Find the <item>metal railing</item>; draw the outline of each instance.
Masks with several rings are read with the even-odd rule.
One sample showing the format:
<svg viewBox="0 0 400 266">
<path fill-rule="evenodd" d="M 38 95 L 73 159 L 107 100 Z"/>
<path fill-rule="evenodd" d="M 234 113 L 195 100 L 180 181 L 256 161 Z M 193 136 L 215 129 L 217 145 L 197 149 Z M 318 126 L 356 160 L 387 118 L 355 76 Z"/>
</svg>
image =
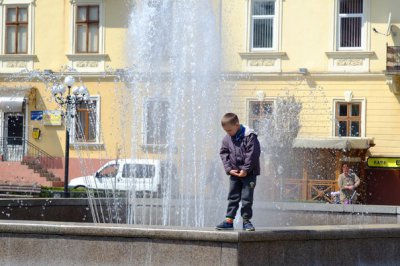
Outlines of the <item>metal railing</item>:
<svg viewBox="0 0 400 266">
<path fill-rule="evenodd" d="M 319 180 L 311 179 L 307 180 L 299 179 L 284 179 L 282 186 L 282 194 L 281 196 L 283 200 L 287 200 L 302 201 L 306 200 L 315 201 L 331 202 L 330 193 L 334 191 L 336 187 L 337 181 L 333 180 Z"/>
<path fill-rule="evenodd" d="M 7 138 L 0 138 L 0 156 L 2 161 L 19 161 L 24 164 L 32 165 L 45 170 L 55 168 L 55 158 L 27 140 L 23 138 L 13 137 L 9 137 Z"/>
<path fill-rule="evenodd" d="M 400 72 L 400 46 L 387 46 L 387 59 L 386 70 L 389 72 Z"/>
</svg>

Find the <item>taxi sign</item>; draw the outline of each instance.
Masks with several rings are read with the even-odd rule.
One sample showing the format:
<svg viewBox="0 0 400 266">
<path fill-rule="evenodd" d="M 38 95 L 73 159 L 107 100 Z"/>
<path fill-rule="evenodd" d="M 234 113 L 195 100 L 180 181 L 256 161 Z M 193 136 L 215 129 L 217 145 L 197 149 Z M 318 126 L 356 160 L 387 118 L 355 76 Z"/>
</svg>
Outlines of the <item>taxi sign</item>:
<svg viewBox="0 0 400 266">
<path fill-rule="evenodd" d="M 396 158 L 374 157 L 370 157 L 369 159 L 368 157 L 367 163 L 368 167 L 383 168 L 400 168 L 400 158 Z"/>
</svg>

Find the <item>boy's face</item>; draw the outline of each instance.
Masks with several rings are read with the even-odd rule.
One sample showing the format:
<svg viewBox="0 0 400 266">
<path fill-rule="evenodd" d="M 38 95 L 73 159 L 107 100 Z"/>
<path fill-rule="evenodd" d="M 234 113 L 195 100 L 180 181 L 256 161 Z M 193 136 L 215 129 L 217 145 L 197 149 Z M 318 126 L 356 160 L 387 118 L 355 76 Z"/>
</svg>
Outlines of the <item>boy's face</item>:
<svg viewBox="0 0 400 266">
<path fill-rule="evenodd" d="M 223 126 L 223 128 L 230 137 L 235 136 L 235 135 L 240 128 L 240 124 L 239 123 L 237 124 L 228 124 Z"/>
</svg>

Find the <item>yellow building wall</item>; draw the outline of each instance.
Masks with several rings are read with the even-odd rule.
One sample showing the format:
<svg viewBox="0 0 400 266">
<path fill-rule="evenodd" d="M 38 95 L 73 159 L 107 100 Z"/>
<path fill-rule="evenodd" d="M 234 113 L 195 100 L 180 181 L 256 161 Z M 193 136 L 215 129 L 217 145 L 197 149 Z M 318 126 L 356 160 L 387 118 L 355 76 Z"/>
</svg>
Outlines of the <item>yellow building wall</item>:
<svg viewBox="0 0 400 266">
<path fill-rule="evenodd" d="M 297 72 L 299 67 L 305 67 L 311 72 L 328 72 L 328 57 L 325 53 L 336 51 L 335 36 L 335 6 L 336 0 L 309 0 L 305 1 L 291 0 L 277 0 L 281 5 L 278 15 L 280 23 L 279 42 L 277 51 L 286 53 L 282 61 L 282 72 Z M 365 50 L 373 52 L 370 56 L 370 72 L 382 72 L 386 67 L 386 45 L 400 45 L 400 14 L 394 11 L 400 7 L 400 3 L 395 0 L 385 0 L 381 1 L 365 0 L 366 10 L 366 30 L 367 46 Z M 222 23 L 223 27 L 222 38 L 223 67 L 226 72 L 242 72 L 242 60 L 239 53 L 249 52 L 250 35 L 250 15 L 249 10 L 251 1 L 236 1 L 222 0 Z M 373 27 L 382 32 L 386 32 L 389 12 L 392 16 L 392 29 L 395 34 L 384 36 L 373 32 Z"/>
<path fill-rule="evenodd" d="M 330 0 L 325 1 L 313 0 L 302 1 L 292 0 L 277 1 L 282 5 L 279 13 L 281 26 L 278 49 L 269 53 L 284 52 L 281 65 L 281 72 L 271 71 L 263 71 L 247 72 L 244 61 L 239 53 L 250 52 L 249 47 L 250 39 L 249 34 L 250 20 L 248 7 L 251 1 L 223 1 L 222 23 L 226 26 L 222 33 L 222 55 L 224 71 L 231 73 L 239 80 L 236 85 L 231 83 L 233 108 L 240 116 L 242 120 L 248 122 L 247 100 L 256 100 L 256 91 L 265 91 L 266 100 L 272 100 L 280 96 L 285 96 L 287 91 L 303 103 L 303 110 L 301 114 L 302 127 L 300 137 L 333 137 L 334 113 L 333 103 L 334 99 L 344 99 L 344 92 L 352 90 L 355 99 L 364 99 L 366 104 L 365 137 L 374 138 L 376 146 L 370 149 L 370 155 L 400 156 L 400 135 L 399 131 L 400 107 L 400 97 L 391 92 L 386 82 L 384 71 L 386 67 L 386 45 L 400 45 L 400 13 L 394 11 L 400 8 L 400 2 L 394 0 L 374 1 L 366 1 L 366 20 L 367 46 L 365 51 L 369 51 L 369 71 L 364 71 L 360 73 L 333 72 L 329 70 L 329 57 L 327 53 L 336 51 L 335 38 L 335 5 L 338 1 Z M 389 12 L 392 12 L 392 35 L 386 36 L 374 33 L 372 29 L 376 28 L 380 32 L 386 32 Z M 298 68 L 307 68 L 310 73 L 306 76 L 299 75 Z"/>
<path fill-rule="evenodd" d="M 398 0 L 367 1 L 369 13 L 367 27 L 368 44 L 367 51 L 371 51 L 369 67 L 369 71 L 363 74 L 351 73 L 333 73 L 329 71 L 329 56 L 325 53 L 335 51 L 334 37 L 335 33 L 335 0 L 277 0 L 280 4 L 280 26 L 278 51 L 287 53 L 282 58 L 282 72 L 276 73 L 265 72 L 247 73 L 243 66 L 243 60 L 239 53 L 248 52 L 249 32 L 248 1 L 236 0 L 212 0 L 214 12 L 218 17 L 216 23 L 221 26 L 222 52 L 221 56 L 223 72 L 234 74 L 235 80 L 224 86 L 231 87 L 226 96 L 232 100 L 233 107 L 226 107 L 226 111 L 235 110 L 246 123 L 248 118 L 247 99 L 256 99 L 256 92 L 260 90 L 264 91 L 267 99 L 274 99 L 279 96 L 284 96 L 286 91 L 297 96 L 303 104 L 301 136 L 331 137 L 333 124 L 333 99 L 342 99 L 345 91 L 352 90 L 355 99 L 365 99 L 366 109 L 366 137 L 374 138 L 377 145 L 370 150 L 372 155 L 400 156 L 400 98 L 389 90 L 384 72 L 386 65 L 386 45 L 400 45 L 400 12 L 394 12 L 400 8 L 400 4 Z M 62 66 L 67 64 L 71 38 L 71 9 L 69 0 L 37 0 L 35 10 L 35 52 L 38 61 L 34 65 L 37 70 L 51 69 L 57 72 Z M 126 112 L 126 104 L 121 111 L 120 95 L 125 93 L 123 85 L 114 83 L 112 77 L 102 78 L 103 73 L 94 73 L 81 77 L 92 95 L 101 95 L 101 131 L 104 148 L 91 148 L 87 156 L 96 158 L 100 156 L 112 158 L 130 153 L 129 143 L 129 119 L 133 114 Z M 105 29 L 104 33 L 105 43 L 106 65 L 114 69 L 123 68 L 132 64 L 127 61 L 126 52 L 133 52 L 131 47 L 127 47 L 126 40 L 130 6 L 126 1 L 105 0 Z M 30 139 L 33 143 L 54 156 L 64 156 L 65 128 L 43 126 L 39 122 L 29 121 L 29 132 L 34 127 L 42 128 L 42 138 L 38 140 Z M 42 83 L 32 82 L 28 84 L 38 89 L 36 108 L 29 104 L 29 110 L 56 110 L 56 104 L 50 100 L 49 92 Z M 374 33 L 372 27 L 382 32 L 386 30 L 388 13 L 392 12 L 393 31 L 398 35 L 385 36 Z M 306 67 L 311 74 L 305 76 L 298 74 L 299 67 Z M 71 157 L 78 157 L 78 152 L 72 148 Z M 17 85 L 3 80 L 2 85 Z M 127 129 L 123 131 L 122 123 Z"/>
<path fill-rule="evenodd" d="M 233 110 L 238 113 L 242 121 L 248 122 L 247 100 L 257 100 L 256 91 L 264 91 L 266 96 L 265 100 L 271 100 L 288 95 L 294 95 L 303 105 L 300 119 L 302 126 L 298 137 L 319 137 L 326 138 L 334 136 L 334 100 L 339 100 L 344 101 L 344 92 L 350 90 L 353 92 L 354 100 L 363 100 L 366 112 L 365 117 L 365 137 L 373 138 L 376 146 L 370 149 L 371 155 L 399 156 L 400 152 L 400 96 L 393 94 L 385 83 L 385 80 L 382 78 L 375 81 L 353 80 L 348 81 L 328 80 L 316 80 L 314 81 L 317 88 L 310 88 L 307 84 L 297 85 L 289 85 L 294 80 L 278 81 L 263 81 L 239 82 L 232 97 L 233 106 Z"/>
</svg>

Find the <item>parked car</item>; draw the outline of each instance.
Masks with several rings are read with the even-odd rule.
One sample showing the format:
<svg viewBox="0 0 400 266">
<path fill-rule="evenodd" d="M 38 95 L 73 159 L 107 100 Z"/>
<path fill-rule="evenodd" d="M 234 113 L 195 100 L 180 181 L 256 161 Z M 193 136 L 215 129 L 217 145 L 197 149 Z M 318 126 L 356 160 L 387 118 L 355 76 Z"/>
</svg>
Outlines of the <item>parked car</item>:
<svg viewBox="0 0 400 266">
<path fill-rule="evenodd" d="M 172 195 L 176 195 L 179 190 L 177 172 L 175 166 L 164 161 L 157 160 L 137 159 L 123 159 L 108 162 L 92 175 L 72 179 L 68 184 L 69 188 L 84 188 L 104 190 L 111 189 L 109 190 L 132 191 L 146 195 L 152 195 L 158 197 L 160 197 L 166 193 L 168 183 L 167 178 L 169 178 L 170 190 Z"/>
</svg>

